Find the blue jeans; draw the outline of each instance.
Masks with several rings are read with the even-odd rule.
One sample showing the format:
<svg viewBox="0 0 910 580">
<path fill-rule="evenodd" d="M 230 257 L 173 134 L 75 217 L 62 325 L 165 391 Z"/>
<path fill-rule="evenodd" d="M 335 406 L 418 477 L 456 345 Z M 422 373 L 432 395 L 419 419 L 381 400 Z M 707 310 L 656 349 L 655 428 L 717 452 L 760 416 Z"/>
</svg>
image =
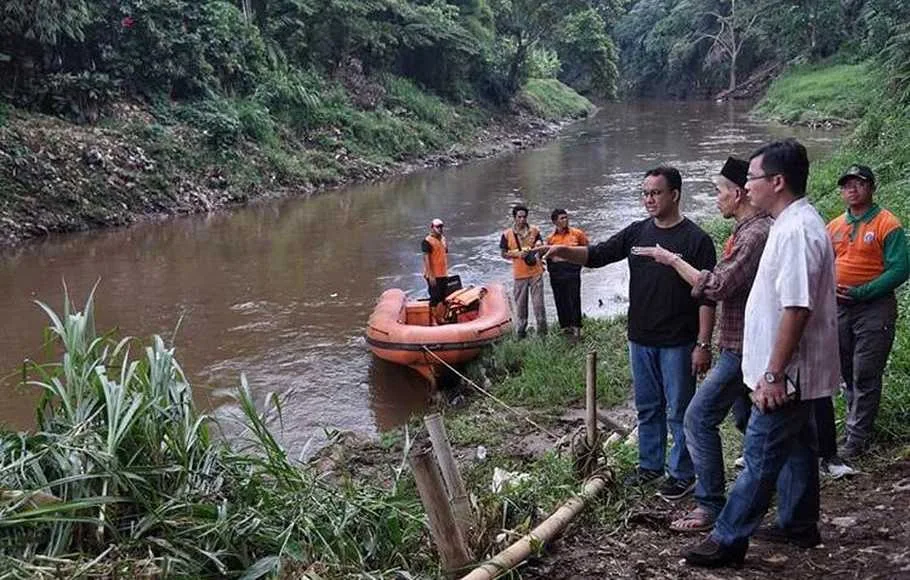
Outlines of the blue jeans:
<svg viewBox="0 0 910 580">
<path fill-rule="evenodd" d="M 673 478 L 689 481 L 695 475 L 692 461 L 687 450 L 683 422 L 686 409 L 695 391 L 695 379 L 691 370 L 691 355 L 694 343 L 676 347 L 649 347 L 629 341 L 629 345 L 639 434 L 639 468 L 661 472 L 665 471 L 667 434 L 668 426 L 673 436 L 673 445 L 671 449 L 667 471 Z"/>
<path fill-rule="evenodd" d="M 745 431 L 751 407 L 748 391 L 743 383 L 740 354 L 730 350 L 721 350 L 716 362 L 697 390 L 685 414 L 684 424 L 687 448 L 693 460 L 697 477 L 695 497 L 699 505 L 715 518 L 725 505 L 725 477 L 722 446 L 719 427 L 732 407 L 736 424 L 741 431 Z"/>
<path fill-rule="evenodd" d="M 724 546 L 746 543 L 767 511 L 776 486 L 778 526 L 792 534 L 799 534 L 816 527 L 819 516 L 819 476 L 813 400 L 792 402 L 773 412 L 763 414 L 753 407 L 746 434 L 744 456 L 746 465 L 730 492 L 728 500 L 717 520 L 711 536 Z"/>
</svg>

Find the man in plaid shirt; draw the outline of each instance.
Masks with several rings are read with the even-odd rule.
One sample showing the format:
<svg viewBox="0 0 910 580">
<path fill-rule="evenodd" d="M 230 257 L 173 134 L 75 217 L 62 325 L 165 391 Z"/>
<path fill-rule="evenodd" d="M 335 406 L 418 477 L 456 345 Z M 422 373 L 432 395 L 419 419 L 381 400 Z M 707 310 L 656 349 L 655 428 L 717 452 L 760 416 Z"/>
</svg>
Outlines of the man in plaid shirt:
<svg viewBox="0 0 910 580">
<path fill-rule="evenodd" d="M 710 529 L 725 503 L 725 476 L 719 425 L 733 407 L 736 425 L 743 433 L 748 422 L 751 404 L 741 371 L 745 306 L 773 220 L 767 214 L 751 205 L 745 191 L 748 162 L 730 157 L 714 181 L 717 194 L 717 206 L 724 218 L 736 220 L 733 232 L 724 244 L 723 255 L 713 271 L 699 270 L 687 263 L 679 256 L 660 247 L 639 248 L 638 252 L 675 269 L 680 276 L 693 286 L 692 295 L 697 298 L 706 298 L 720 303 L 719 340 L 718 344 L 720 351 L 717 361 L 696 392 L 686 412 L 684 423 L 687 447 L 694 463 L 697 480 L 695 495 L 698 506 L 682 518 L 671 523 L 671 529 L 684 532 L 704 531 Z"/>
</svg>

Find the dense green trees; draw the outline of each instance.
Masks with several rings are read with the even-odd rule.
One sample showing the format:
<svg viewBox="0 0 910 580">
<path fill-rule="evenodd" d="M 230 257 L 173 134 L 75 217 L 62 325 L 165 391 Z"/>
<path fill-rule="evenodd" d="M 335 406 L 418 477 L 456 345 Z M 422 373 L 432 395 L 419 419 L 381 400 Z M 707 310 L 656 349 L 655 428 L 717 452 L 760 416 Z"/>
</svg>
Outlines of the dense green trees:
<svg viewBox="0 0 910 580">
<path fill-rule="evenodd" d="M 910 2 L 905 0 L 681 0 L 634 0 L 616 27 L 616 39 L 621 51 L 622 75 L 626 91 L 639 95 L 672 95 L 681 96 L 710 94 L 737 82 L 768 63 L 811 62 L 830 57 L 836 53 L 842 58 L 866 58 L 880 52 L 897 26 L 910 20 Z"/>
<path fill-rule="evenodd" d="M 552 0 L 214 0 L 8 0 L 0 6 L 0 83 L 5 101 L 92 121 L 108 102 L 126 94 L 152 101 L 163 98 L 181 101 L 253 95 L 265 85 L 275 87 L 292 78 L 302 92 L 314 95 L 349 72 L 372 79 L 388 74 L 406 77 L 440 96 L 453 99 L 482 97 L 501 103 L 509 99 L 528 77 L 530 60 L 537 53 L 560 58 L 544 70 L 578 83 L 579 88 L 598 96 L 612 97 L 616 83 L 616 53 L 609 35 L 610 19 L 618 18 L 617 1 L 573 0 L 565 3 Z"/>
</svg>

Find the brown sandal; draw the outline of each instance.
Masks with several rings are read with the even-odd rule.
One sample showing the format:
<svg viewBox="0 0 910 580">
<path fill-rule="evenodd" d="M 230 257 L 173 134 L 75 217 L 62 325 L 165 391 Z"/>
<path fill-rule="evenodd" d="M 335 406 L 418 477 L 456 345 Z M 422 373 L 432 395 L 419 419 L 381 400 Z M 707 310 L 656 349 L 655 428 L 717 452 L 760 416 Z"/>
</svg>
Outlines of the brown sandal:
<svg viewBox="0 0 910 580">
<path fill-rule="evenodd" d="M 715 520 L 706 510 L 699 506 L 682 517 L 672 522 L 669 527 L 671 531 L 686 533 L 704 532 L 713 529 Z"/>
</svg>

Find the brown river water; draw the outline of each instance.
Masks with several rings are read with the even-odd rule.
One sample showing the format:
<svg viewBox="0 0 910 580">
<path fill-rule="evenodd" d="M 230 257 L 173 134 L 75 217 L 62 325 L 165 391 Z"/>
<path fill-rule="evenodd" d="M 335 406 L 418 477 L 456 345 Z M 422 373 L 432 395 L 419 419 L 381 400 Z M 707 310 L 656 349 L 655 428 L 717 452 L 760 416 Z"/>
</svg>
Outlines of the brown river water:
<svg viewBox="0 0 910 580">
<path fill-rule="evenodd" d="M 501 230 L 510 224 L 510 207 L 520 200 L 531 207 L 530 221 L 549 233 L 549 212 L 555 207 L 567 208 L 573 225 L 585 229 L 593 241 L 602 240 L 632 220 L 644 217 L 637 193 L 644 170 L 659 164 L 674 164 L 683 174 L 684 211 L 694 219 L 714 214 L 712 176 L 730 153 L 743 156 L 766 140 L 794 135 L 803 140 L 816 158 L 837 144 L 838 134 L 771 126 L 749 119 L 744 106 L 706 102 L 641 102 L 606 105 L 594 118 L 567 127 L 560 137 L 538 148 L 471 163 L 461 167 L 429 170 L 377 183 L 352 186 L 312 198 L 264 202 L 231 211 L 138 225 L 130 228 L 59 236 L 0 254 L 0 387 L 3 393 L 0 422 L 9 429 L 33 426 L 35 390 L 17 385 L 24 357 L 41 360 L 42 330 L 46 320 L 34 300 L 62 309 L 64 279 L 75 302 L 82 303 L 95 281 L 98 330 L 116 327 L 122 335 L 171 337 L 180 320 L 176 336 L 177 355 L 196 390 L 197 401 L 217 416 L 230 416 L 234 408 L 229 394 L 244 372 L 258 397 L 274 392 L 283 395 L 283 440 L 298 453 L 324 438 L 324 429 L 352 430 L 369 437 L 402 422 L 427 405 L 429 389 L 415 372 L 373 359 L 361 337 L 375 300 L 385 288 L 399 287 L 424 296 L 419 246 L 432 217 L 445 219 L 450 249 L 450 270 L 466 283 L 510 280 L 510 265 L 499 257 L 498 241 Z M 627 266 L 622 263 L 583 273 L 583 310 L 587 316 L 607 316 L 624 310 L 627 294 Z M 556 318 L 551 296 L 547 296 L 548 316 Z"/>
</svg>

